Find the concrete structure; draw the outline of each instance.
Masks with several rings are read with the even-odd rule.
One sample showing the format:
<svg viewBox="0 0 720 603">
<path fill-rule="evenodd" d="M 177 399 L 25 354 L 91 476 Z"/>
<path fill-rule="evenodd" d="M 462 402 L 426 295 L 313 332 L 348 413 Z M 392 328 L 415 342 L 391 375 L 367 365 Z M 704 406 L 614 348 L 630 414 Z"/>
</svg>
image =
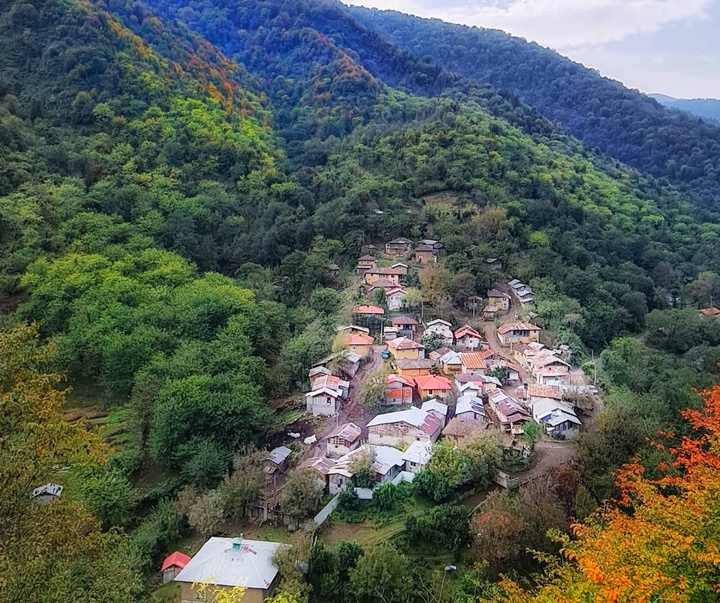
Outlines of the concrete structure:
<svg viewBox="0 0 720 603">
<path fill-rule="evenodd" d="M 398 328 L 398 335 L 407 337 L 413 339 L 419 325 L 418 321 L 410 317 L 404 316 L 395 316 L 397 317 L 392 317 L 390 321 L 392 326 Z"/>
<path fill-rule="evenodd" d="M 208 540 L 198 552 L 176 576 L 174 581 L 181 583 L 181 603 L 194 603 L 198 601 L 213 601 L 215 590 L 229 590 L 239 587 L 246 589 L 242 603 L 263 603 L 266 598 L 272 596 L 279 570 L 272 560 L 279 549 L 288 546 L 277 543 L 249 540 L 212 537 Z M 210 592 L 200 593 L 196 587 L 201 584 L 211 585 Z"/>
<path fill-rule="evenodd" d="M 367 424 L 369 444 L 378 446 L 385 445 L 399 448 L 403 444 L 409 444 L 416 440 L 434 442 L 439 437 L 443 423 L 435 414 L 415 407 L 406 410 L 378 415 Z"/>
</svg>

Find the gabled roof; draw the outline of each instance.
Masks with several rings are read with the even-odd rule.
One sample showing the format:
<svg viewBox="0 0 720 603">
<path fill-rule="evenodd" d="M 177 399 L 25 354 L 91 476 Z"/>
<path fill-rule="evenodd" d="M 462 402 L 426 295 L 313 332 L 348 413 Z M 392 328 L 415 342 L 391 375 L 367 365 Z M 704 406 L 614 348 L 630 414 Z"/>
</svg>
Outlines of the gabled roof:
<svg viewBox="0 0 720 603">
<path fill-rule="evenodd" d="M 419 325 L 418 321 L 410 317 L 402 316 L 399 316 L 391 318 L 391 324 L 397 326 L 404 325 L 408 325 L 415 326 Z"/>
<path fill-rule="evenodd" d="M 268 455 L 267 459 L 274 463 L 274 464 L 279 465 L 285 461 L 292 452 L 290 449 L 284 446 L 280 446 L 270 451 Z"/>
<path fill-rule="evenodd" d="M 428 359 L 415 359 L 413 360 L 409 359 L 407 360 L 397 360 L 393 361 L 395 365 L 399 370 L 428 369 L 432 368 L 432 360 Z"/>
<path fill-rule="evenodd" d="M 484 429 L 485 425 L 483 421 L 476 419 L 454 417 L 448 424 L 443 431 L 443 436 L 450 436 L 467 437 Z"/>
<path fill-rule="evenodd" d="M 325 476 L 329 474 L 336 463 L 331 459 L 326 457 L 312 457 L 301 464 L 299 469 L 313 469 Z"/>
<path fill-rule="evenodd" d="M 397 383 L 410 387 L 414 387 L 414 383 L 412 379 L 408 378 L 398 375 L 393 374 L 387 376 L 386 381 L 386 385 L 391 385 Z"/>
<path fill-rule="evenodd" d="M 394 264 L 390 267 L 394 269 L 398 267 L 402 267 L 406 269 L 410 268 L 406 264 L 399 262 Z"/>
<path fill-rule="evenodd" d="M 464 367 L 468 369 L 477 370 L 482 370 L 487 368 L 486 355 L 485 357 L 483 353 L 474 352 L 470 353 L 460 353 L 459 355 L 462 363 Z"/>
<path fill-rule="evenodd" d="M 405 295 L 405 291 L 402 287 L 398 286 L 394 286 L 394 287 L 386 289 L 385 293 L 386 297 L 389 297 L 400 294 Z"/>
<path fill-rule="evenodd" d="M 452 325 L 452 324 L 444 320 L 440 319 L 436 319 L 427 323 L 428 328 L 435 325 L 442 325 L 446 326 L 451 329 Z"/>
<path fill-rule="evenodd" d="M 349 389 L 349 382 L 342 380 L 338 377 L 330 375 L 322 375 L 313 380 L 312 385 L 312 389 L 319 389 L 326 388 L 334 391 L 338 391 L 342 388 Z"/>
<path fill-rule="evenodd" d="M 426 442 L 415 440 L 402 455 L 402 459 L 406 461 L 424 466 L 429 462 L 433 455 L 433 448 L 431 442 Z"/>
<path fill-rule="evenodd" d="M 388 244 L 411 244 L 412 242 L 411 240 L 404 237 L 399 237 L 388 242 Z"/>
<path fill-rule="evenodd" d="M 309 376 L 311 380 L 319 375 L 332 375 L 331 371 L 324 366 L 317 366 L 312 368 L 309 372 Z"/>
<path fill-rule="evenodd" d="M 425 391 L 450 391 L 452 388 L 450 381 L 446 378 L 434 375 L 424 376 L 414 378 L 417 387 Z"/>
<path fill-rule="evenodd" d="M 455 338 L 459 340 L 460 339 L 466 336 L 474 337 L 475 338 L 482 339 L 482 335 L 479 333 L 472 327 L 468 325 L 465 325 L 455 332 Z"/>
<path fill-rule="evenodd" d="M 568 374 L 569 372 L 568 368 L 563 366 L 547 366 L 537 371 L 536 373 L 538 377 L 543 376 L 543 377 L 564 376 Z"/>
<path fill-rule="evenodd" d="M 361 428 L 354 423 L 351 422 L 337 427 L 327 435 L 325 439 L 328 439 L 336 437 L 340 438 L 352 443 L 360 437 L 362 432 Z"/>
<path fill-rule="evenodd" d="M 164 559 L 161 569 L 163 572 L 167 569 L 171 567 L 177 567 L 183 569 L 191 559 L 191 557 L 185 554 L 176 551 Z"/>
<path fill-rule="evenodd" d="M 372 261 L 373 262 L 377 262 L 377 260 L 375 257 L 368 255 L 367 255 L 360 257 L 358 260 L 358 262 L 368 262 Z"/>
<path fill-rule="evenodd" d="M 482 400 L 475 396 L 469 395 L 465 395 L 457 398 L 455 413 L 457 415 L 469 412 L 485 415 L 485 412 Z"/>
<path fill-rule="evenodd" d="M 412 340 L 405 337 L 401 337 L 394 340 L 388 341 L 387 346 L 395 350 L 405 350 L 420 349 L 424 349 L 424 346 Z"/>
<path fill-rule="evenodd" d="M 374 338 L 368 335 L 362 334 L 354 334 L 347 340 L 346 345 L 356 346 L 360 346 L 373 345 L 374 341 Z"/>
<path fill-rule="evenodd" d="M 420 429 L 426 434 L 431 436 L 437 432 L 440 427 L 442 427 L 441 421 L 437 416 L 433 414 L 415 407 L 406 410 L 378 415 L 367 424 L 368 428 L 384 425 L 388 425 L 400 423 L 404 423 Z"/>
<path fill-rule="evenodd" d="M 514 323 L 506 323 L 500 326 L 497 331 L 498 334 L 505 334 L 512 331 L 540 331 L 541 329 L 535 325 L 525 322 L 516 322 Z"/>
<path fill-rule="evenodd" d="M 176 582 L 207 584 L 232 587 L 240 586 L 251 589 L 267 589 L 272 583 L 279 571 L 272 560 L 278 550 L 287 546 L 278 543 L 214 537 L 209 539 L 179 574 L 175 578 Z"/>
<path fill-rule="evenodd" d="M 415 252 L 433 252 L 434 250 L 433 246 L 422 244 L 424 245 L 420 245 L 415 248 Z"/>
<path fill-rule="evenodd" d="M 379 288 L 388 289 L 395 288 L 398 286 L 393 281 L 386 279 L 379 279 L 369 284 L 370 284 L 372 289 L 381 289 Z"/>
<path fill-rule="evenodd" d="M 374 306 L 364 305 L 360 305 L 362 306 L 357 306 L 353 309 L 353 313 L 359 315 L 384 315 L 385 311 L 381 308 Z"/>
<path fill-rule="evenodd" d="M 358 457 L 367 454 L 371 454 L 373 459 L 373 468 L 375 472 L 384 475 L 394 467 L 402 467 L 404 464 L 401 451 L 395 448 L 387 446 L 372 446 L 365 444 L 338 459 L 334 466 L 330 471 L 331 474 L 339 474 L 348 477 L 352 477 L 353 473 L 350 468 L 354 460 Z"/>
<path fill-rule="evenodd" d="M 509 280 L 508 284 L 510 287 L 515 288 L 519 286 L 523 286 L 523 284 L 520 280 L 516 279 L 514 279 L 510 281 Z"/>
<path fill-rule="evenodd" d="M 348 330 L 361 332 L 367 334 L 370 332 L 369 328 L 356 325 L 343 325 L 336 328 L 336 332 L 340 332 Z"/>
<path fill-rule="evenodd" d="M 461 359 L 460 354 L 456 352 L 451 350 L 449 351 L 439 358 L 440 362 L 447 365 L 461 365 L 462 363 Z"/>
<path fill-rule="evenodd" d="M 545 398 L 557 400 L 562 399 L 562 392 L 560 388 L 556 386 L 534 384 L 528 385 L 528 396 L 531 398 Z"/>
<path fill-rule="evenodd" d="M 432 399 L 422 403 L 421 410 L 428 412 L 436 412 L 446 418 L 448 411 L 448 407 L 445 403 L 440 402 L 436 399 Z"/>
<path fill-rule="evenodd" d="M 365 274 L 384 276 L 403 276 L 403 272 L 401 269 L 389 268 L 376 268 L 370 270 Z"/>
</svg>

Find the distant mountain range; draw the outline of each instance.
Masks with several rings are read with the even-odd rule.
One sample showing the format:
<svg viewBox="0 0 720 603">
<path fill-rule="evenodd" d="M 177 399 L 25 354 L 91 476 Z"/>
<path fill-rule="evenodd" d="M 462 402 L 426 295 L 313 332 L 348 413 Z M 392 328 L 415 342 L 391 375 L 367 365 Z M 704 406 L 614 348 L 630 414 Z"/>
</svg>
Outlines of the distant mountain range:
<svg viewBox="0 0 720 603">
<path fill-rule="evenodd" d="M 667 107 L 680 110 L 720 124 L 720 99 L 714 99 L 710 98 L 702 99 L 680 99 L 662 94 L 650 94 L 649 96 L 654 99 L 662 105 Z"/>
</svg>

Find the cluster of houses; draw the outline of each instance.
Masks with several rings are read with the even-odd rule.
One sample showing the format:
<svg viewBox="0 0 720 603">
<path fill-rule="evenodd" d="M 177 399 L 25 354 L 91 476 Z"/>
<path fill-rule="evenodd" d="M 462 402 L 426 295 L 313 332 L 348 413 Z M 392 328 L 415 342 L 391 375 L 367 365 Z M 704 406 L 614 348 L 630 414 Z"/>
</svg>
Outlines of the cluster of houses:
<svg viewBox="0 0 720 603">
<path fill-rule="evenodd" d="M 507 283 L 523 307 L 530 305 L 534 302 L 534 294 L 530 286 L 516 279 L 514 279 Z"/>
</svg>

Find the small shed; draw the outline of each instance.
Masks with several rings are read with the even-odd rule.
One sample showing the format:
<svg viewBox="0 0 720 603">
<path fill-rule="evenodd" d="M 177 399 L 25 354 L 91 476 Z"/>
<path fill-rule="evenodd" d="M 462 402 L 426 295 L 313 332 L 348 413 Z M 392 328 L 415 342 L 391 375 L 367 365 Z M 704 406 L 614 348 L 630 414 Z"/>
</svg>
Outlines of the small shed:
<svg viewBox="0 0 720 603">
<path fill-rule="evenodd" d="M 292 452 L 287 446 L 280 446 L 270 451 L 265 461 L 264 471 L 269 480 L 277 473 L 284 470 L 287 466 L 287 461 Z"/>
<path fill-rule="evenodd" d="M 173 581 L 180 572 L 190 562 L 191 557 L 180 552 L 176 551 L 164 559 L 161 569 L 162 579 L 163 583 L 168 583 Z"/>
</svg>

